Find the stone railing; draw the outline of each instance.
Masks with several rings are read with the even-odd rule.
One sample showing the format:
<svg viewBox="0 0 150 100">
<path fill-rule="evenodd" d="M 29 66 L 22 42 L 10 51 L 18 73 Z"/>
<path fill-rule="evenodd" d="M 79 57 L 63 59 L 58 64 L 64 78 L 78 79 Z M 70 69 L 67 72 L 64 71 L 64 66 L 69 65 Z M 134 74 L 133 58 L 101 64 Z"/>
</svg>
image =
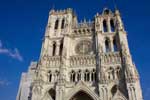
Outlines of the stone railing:
<svg viewBox="0 0 150 100">
<path fill-rule="evenodd" d="M 73 29 L 80 28 L 86 28 L 84 27 L 88 28 L 91 27 L 91 28 L 94 26 L 93 22 L 80 22 L 82 23 L 78 23 L 78 25 L 73 27 Z"/>
<path fill-rule="evenodd" d="M 85 65 L 94 65 L 95 63 L 95 56 L 93 55 L 79 55 L 75 56 L 71 56 L 70 58 L 70 62 L 71 66 Z"/>
<path fill-rule="evenodd" d="M 119 52 L 112 52 L 108 53 L 103 53 L 101 57 L 102 58 L 101 62 L 102 60 L 102 63 L 107 64 L 120 64 L 121 62 L 121 57 Z"/>
<path fill-rule="evenodd" d="M 60 56 L 44 56 L 43 58 L 43 62 L 46 62 L 43 64 L 46 64 L 48 66 L 59 66 L 60 64 Z"/>
<path fill-rule="evenodd" d="M 74 35 L 84 35 L 82 36 L 88 35 L 92 35 L 92 34 L 94 30 L 91 28 L 82 28 L 80 29 L 74 29 L 73 31 Z"/>
</svg>

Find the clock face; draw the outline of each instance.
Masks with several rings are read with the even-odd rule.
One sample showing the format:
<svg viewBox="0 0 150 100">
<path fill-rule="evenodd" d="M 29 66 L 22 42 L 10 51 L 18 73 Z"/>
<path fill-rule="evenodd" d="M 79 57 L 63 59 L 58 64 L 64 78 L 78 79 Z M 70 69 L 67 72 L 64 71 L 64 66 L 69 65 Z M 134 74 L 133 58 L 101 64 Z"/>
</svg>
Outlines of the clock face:
<svg viewBox="0 0 150 100">
<path fill-rule="evenodd" d="M 92 45 L 91 41 L 87 40 L 84 40 L 80 41 L 77 45 L 75 49 L 77 50 L 75 50 L 77 54 L 89 54 L 92 50 Z"/>
</svg>

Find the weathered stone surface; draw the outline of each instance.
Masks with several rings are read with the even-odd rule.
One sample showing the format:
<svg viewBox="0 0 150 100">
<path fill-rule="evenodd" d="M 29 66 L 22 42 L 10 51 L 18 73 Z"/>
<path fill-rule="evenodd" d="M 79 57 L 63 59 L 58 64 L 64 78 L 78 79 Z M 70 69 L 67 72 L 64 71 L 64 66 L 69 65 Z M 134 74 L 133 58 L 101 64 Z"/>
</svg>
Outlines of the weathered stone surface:
<svg viewBox="0 0 150 100">
<path fill-rule="evenodd" d="M 119 11 L 117 10 L 114 12 L 108 9 L 104 9 L 102 14 L 96 14 L 93 21 L 85 21 L 78 23 L 76 14 L 75 16 L 71 8 L 61 11 L 50 10 L 50 13 L 44 39 L 42 45 L 41 53 L 40 58 L 38 62 L 32 62 L 27 73 L 23 73 L 21 79 L 20 85 L 17 97 L 17 100 L 142 100 L 142 94 L 140 84 L 139 76 L 135 65 L 132 60 L 128 45 L 126 32 L 123 25 Z"/>
</svg>

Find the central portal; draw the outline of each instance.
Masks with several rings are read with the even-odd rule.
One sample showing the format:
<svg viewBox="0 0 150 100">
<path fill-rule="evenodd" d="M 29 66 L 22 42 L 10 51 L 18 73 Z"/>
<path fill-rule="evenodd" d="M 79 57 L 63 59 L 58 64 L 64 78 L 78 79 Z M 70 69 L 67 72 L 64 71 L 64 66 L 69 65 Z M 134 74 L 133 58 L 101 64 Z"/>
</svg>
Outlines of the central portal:
<svg viewBox="0 0 150 100">
<path fill-rule="evenodd" d="M 77 93 L 69 100 L 94 100 L 91 96 L 86 93 L 82 91 L 81 91 Z"/>
</svg>

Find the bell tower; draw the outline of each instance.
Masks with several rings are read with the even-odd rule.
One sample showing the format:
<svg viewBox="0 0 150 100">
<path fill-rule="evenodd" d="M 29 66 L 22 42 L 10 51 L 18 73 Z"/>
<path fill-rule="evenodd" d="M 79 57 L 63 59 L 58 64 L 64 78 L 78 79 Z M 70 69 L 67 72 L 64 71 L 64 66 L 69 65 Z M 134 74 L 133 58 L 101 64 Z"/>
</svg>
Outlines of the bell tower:
<svg viewBox="0 0 150 100">
<path fill-rule="evenodd" d="M 58 56 L 62 53 L 59 47 L 63 47 L 62 45 L 64 41 L 63 40 L 64 36 L 70 33 L 71 33 L 71 29 L 73 21 L 75 18 L 73 14 L 73 13 L 72 9 L 68 8 L 67 10 L 62 10 L 56 11 L 52 9 L 49 14 L 48 23 L 46 29 L 46 31 L 43 43 L 43 47 L 41 53 L 41 55 L 45 55 L 45 53 L 46 51 L 49 56 Z"/>
</svg>

